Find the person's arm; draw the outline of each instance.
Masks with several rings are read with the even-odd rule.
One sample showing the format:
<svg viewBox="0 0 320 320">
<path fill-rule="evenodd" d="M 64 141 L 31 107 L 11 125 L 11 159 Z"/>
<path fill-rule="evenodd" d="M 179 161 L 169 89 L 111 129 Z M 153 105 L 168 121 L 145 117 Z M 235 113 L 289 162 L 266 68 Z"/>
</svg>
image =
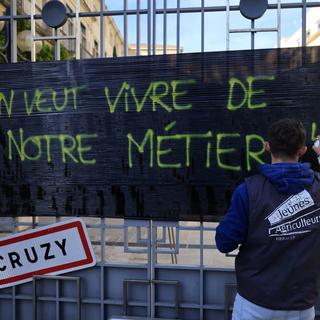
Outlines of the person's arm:
<svg viewBox="0 0 320 320">
<path fill-rule="evenodd" d="M 217 249 L 223 253 L 227 253 L 232 251 L 236 249 L 240 244 L 246 240 L 248 228 L 249 220 L 249 201 L 248 192 L 245 184 L 243 183 L 235 190 L 232 197 L 231 204 L 225 216 L 221 221 L 218 226 L 216 230 L 216 235 L 215 237 Z"/>
<path fill-rule="evenodd" d="M 300 162 L 305 163 L 310 163 L 311 167 L 312 170 L 316 171 L 320 171 L 320 168 L 318 155 L 320 155 L 320 148 L 318 147 L 313 146 L 312 144 L 308 144 L 307 146 L 307 150 L 304 155 L 300 158 Z"/>
<path fill-rule="evenodd" d="M 312 148 L 316 154 L 317 156 L 319 166 L 320 164 L 320 146 L 313 146 Z"/>
</svg>

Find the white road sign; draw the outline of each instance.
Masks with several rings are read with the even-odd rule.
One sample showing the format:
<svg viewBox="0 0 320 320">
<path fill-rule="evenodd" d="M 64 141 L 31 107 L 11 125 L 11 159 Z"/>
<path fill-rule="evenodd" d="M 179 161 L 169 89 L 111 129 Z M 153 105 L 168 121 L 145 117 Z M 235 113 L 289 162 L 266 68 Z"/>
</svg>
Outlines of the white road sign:
<svg viewBox="0 0 320 320">
<path fill-rule="evenodd" d="M 28 231 L 8 236 L 4 238 L 0 238 L 0 289 L 27 282 L 32 280 L 33 275 L 56 275 L 91 267 L 96 264 L 96 260 L 85 225 L 82 220 L 77 218 Z"/>
</svg>

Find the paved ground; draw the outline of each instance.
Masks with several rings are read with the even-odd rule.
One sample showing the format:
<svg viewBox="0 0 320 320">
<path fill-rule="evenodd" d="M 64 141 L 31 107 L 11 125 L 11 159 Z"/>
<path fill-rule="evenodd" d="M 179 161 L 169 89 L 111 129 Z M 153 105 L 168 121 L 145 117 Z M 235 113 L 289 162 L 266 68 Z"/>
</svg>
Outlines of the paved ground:
<svg viewBox="0 0 320 320">
<path fill-rule="evenodd" d="M 200 265 L 200 230 L 180 230 L 179 235 L 179 240 L 180 246 L 178 255 L 164 254 L 157 254 L 157 263 L 169 264 L 176 263 L 186 265 Z M 107 228 L 105 231 L 105 239 L 104 258 L 106 262 L 139 263 L 147 263 L 147 254 L 127 253 L 124 252 L 124 229 L 117 229 Z M 227 257 L 223 254 L 219 253 L 215 248 L 214 235 L 214 231 L 204 231 L 204 265 L 212 267 L 217 267 L 234 268 L 234 257 Z M 115 219 L 108 219 L 102 220 L 98 219 L 86 218 L 84 222 L 89 226 L 88 230 L 98 261 L 101 261 L 102 254 L 100 240 L 102 234 L 101 222 L 105 223 L 109 226 L 123 226 L 123 220 Z M 129 247 L 133 249 L 146 249 L 146 246 L 137 243 L 137 228 L 130 227 L 128 230 L 128 237 Z M 10 234 L 13 227 L 12 220 L 10 219 L 2 219 L 0 223 L 1 237 Z M 175 228 L 172 228 L 173 233 L 171 239 L 169 238 L 168 229 L 166 227 L 166 243 L 159 245 L 162 249 L 169 249 L 175 245 L 176 240 L 176 233 Z M 16 220 L 16 230 L 21 231 L 25 229 L 30 229 L 32 220 L 29 218 L 20 219 Z M 55 222 L 55 218 L 42 218 L 34 220 L 38 225 L 46 224 L 50 224 Z M 183 222 L 178 225 L 189 228 L 199 226 L 199 223 L 189 222 Z M 141 229 L 141 238 L 146 239 L 148 234 L 146 227 Z M 158 239 L 162 238 L 163 228 L 158 228 Z M 206 223 L 205 227 L 214 227 L 217 225 L 212 223 Z"/>
</svg>

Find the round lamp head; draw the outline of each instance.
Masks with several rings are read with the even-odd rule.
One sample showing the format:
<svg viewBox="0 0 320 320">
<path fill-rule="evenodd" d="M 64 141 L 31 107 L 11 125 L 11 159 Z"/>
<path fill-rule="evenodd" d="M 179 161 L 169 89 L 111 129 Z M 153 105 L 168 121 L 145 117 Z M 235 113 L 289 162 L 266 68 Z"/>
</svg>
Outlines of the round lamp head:
<svg viewBox="0 0 320 320">
<path fill-rule="evenodd" d="M 32 37 L 31 32 L 30 30 L 22 30 L 24 31 L 19 32 L 17 36 L 17 45 L 18 47 L 21 52 L 30 52 L 31 50 Z M 38 53 L 41 51 L 42 47 L 42 42 L 36 41 L 35 43 L 36 53 Z"/>
<path fill-rule="evenodd" d="M 2 20 L 1 22 L 0 20 L 0 32 L 4 29 L 6 22 Z M 2 16 L 6 15 L 6 11 L 1 11 L 3 12 L 0 12 L 1 17 Z"/>
<path fill-rule="evenodd" d="M 240 0 L 240 11 L 243 16 L 248 19 L 253 20 L 261 18 L 266 11 L 268 7 L 268 0 Z"/>
<path fill-rule="evenodd" d="M 5 21 L 0 21 L 0 32 L 4 29 L 5 23 Z"/>
<path fill-rule="evenodd" d="M 42 11 L 42 18 L 45 23 L 50 27 L 54 28 L 58 28 L 64 25 L 67 20 L 68 16 L 67 15 L 67 9 L 65 5 L 61 2 L 57 0 L 51 0 L 44 5 Z"/>
</svg>

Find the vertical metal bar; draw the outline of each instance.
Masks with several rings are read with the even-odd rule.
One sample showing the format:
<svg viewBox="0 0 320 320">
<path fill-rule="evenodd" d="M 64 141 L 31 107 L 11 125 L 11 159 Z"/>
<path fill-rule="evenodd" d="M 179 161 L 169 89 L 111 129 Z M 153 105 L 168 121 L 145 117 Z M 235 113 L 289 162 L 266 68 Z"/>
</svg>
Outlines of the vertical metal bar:
<svg viewBox="0 0 320 320">
<path fill-rule="evenodd" d="M 76 280 L 77 284 L 77 320 L 81 320 L 81 279 L 80 277 Z M 103 319 L 105 318 L 100 318 Z"/>
<path fill-rule="evenodd" d="M 16 228 L 17 224 L 17 219 L 15 216 L 12 220 L 12 233 L 16 233 L 17 232 Z"/>
<path fill-rule="evenodd" d="M 140 56 L 140 34 L 141 36 L 140 27 L 141 21 L 140 17 L 141 1 L 142 0 L 137 0 L 137 9 L 136 26 L 136 33 L 137 31 L 136 38 L 136 55 L 139 56 Z"/>
<path fill-rule="evenodd" d="M 230 316 L 229 311 L 229 302 L 228 304 L 229 299 L 229 295 L 228 293 L 226 283 L 225 286 L 225 291 L 224 298 L 225 302 L 224 311 L 225 315 L 224 313 L 224 320 L 229 320 Z"/>
<path fill-rule="evenodd" d="M 125 225 L 124 228 L 123 232 L 124 234 L 123 233 L 124 241 L 124 250 L 126 253 L 126 251 L 129 247 L 128 231 L 128 229 L 129 227 Z"/>
<path fill-rule="evenodd" d="M 253 30 L 255 27 L 255 21 L 253 18 L 251 21 L 251 30 L 252 28 L 251 35 L 251 49 L 252 51 L 255 47 L 255 32 Z"/>
<path fill-rule="evenodd" d="M 151 41 L 152 29 L 151 31 L 152 25 L 152 18 L 151 20 L 152 15 L 151 0 L 148 0 L 148 24 L 147 29 L 148 36 L 147 34 L 148 40 L 148 55 L 151 55 Z"/>
<path fill-rule="evenodd" d="M 33 320 L 37 320 L 37 301 L 36 284 L 36 279 L 34 276 L 32 284 L 33 288 L 32 295 L 32 304 L 33 316 Z"/>
<path fill-rule="evenodd" d="M 179 248 L 180 244 L 180 240 L 179 239 L 180 235 L 179 228 L 179 223 L 176 229 L 175 228 L 176 232 L 176 241 L 175 239 L 174 230 L 172 227 L 172 233 L 174 241 L 174 247 L 175 251 L 180 250 Z M 175 264 L 178 264 L 178 260 L 177 253 L 174 253 L 175 260 Z"/>
<path fill-rule="evenodd" d="M 168 231 L 169 239 L 170 249 L 171 249 L 176 252 L 177 244 L 175 240 L 174 227 L 168 227 Z M 177 254 L 175 253 L 171 253 L 172 263 L 173 264 L 177 264 L 178 262 L 177 258 Z M 177 230 L 178 226 L 176 229 Z M 178 239 L 178 234 L 177 237 Z"/>
<path fill-rule="evenodd" d="M 36 225 L 36 217 L 33 216 L 32 219 L 32 229 L 34 229 Z"/>
<path fill-rule="evenodd" d="M 126 57 L 128 54 L 128 17 L 127 13 L 128 7 L 128 0 L 124 0 L 124 10 L 123 14 L 124 24 L 124 56 Z"/>
<path fill-rule="evenodd" d="M 127 316 L 128 297 L 128 283 L 125 279 L 123 282 L 123 315 L 126 316 Z"/>
<path fill-rule="evenodd" d="M 173 243 L 173 248 L 176 252 L 177 245 L 177 242 L 175 241 L 175 237 L 174 228 L 173 227 L 171 228 Z M 177 264 L 178 264 L 177 255 L 178 254 L 174 253 L 174 263 Z M 177 237 L 178 239 L 178 235 L 177 233 Z M 177 228 L 176 229 L 177 231 Z"/>
<path fill-rule="evenodd" d="M 106 223 L 104 218 L 100 219 L 102 220 L 100 227 L 100 246 L 101 254 L 100 252 L 101 258 L 101 262 L 105 263 L 105 239 Z"/>
<path fill-rule="evenodd" d="M 76 0 L 76 58 L 77 60 L 80 59 L 80 47 L 81 43 L 80 38 L 80 20 L 79 16 L 80 8 L 80 0 Z"/>
<path fill-rule="evenodd" d="M 167 54 L 167 0 L 164 0 L 164 7 L 163 24 L 163 54 Z"/>
<path fill-rule="evenodd" d="M 57 279 L 55 280 L 56 284 L 56 320 L 59 320 L 60 318 L 60 310 L 59 299 L 60 295 L 59 284 L 59 280 Z"/>
<path fill-rule="evenodd" d="M 100 285 L 100 299 L 101 307 L 100 311 L 101 315 L 101 319 L 105 319 L 104 310 L 104 289 L 105 283 L 104 278 L 105 280 L 104 269 L 104 265 L 106 261 L 105 256 L 105 237 L 106 227 L 105 229 L 106 223 L 106 219 L 102 218 L 101 220 L 100 231 L 100 247 L 101 253 L 100 251 L 101 258 L 101 262 L 103 262 L 103 264 L 100 268 L 100 280 L 101 278 Z"/>
<path fill-rule="evenodd" d="M 168 228 L 169 244 L 171 250 L 173 246 L 174 248 L 173 241 L 173 240 L 171 236 L 171 229 L 169 226 Z M 175 255 L 171 254 L 171 260 L 173 265 L 175 261 L 174 260 L 174 256 Z"/>
<path fill-rule="evenodd" d="M 153 0 L 153 38 L 152 45 L 153 51 L 153 55 L 156 55 L 157 51 L 156 44 L 156 24 L 157 16 L 156 11 L 157 9 L 156 0 Z"/>
<path fill-rule="evenodd" d="M 55 59 L 57 61 L 59 61 L 61 57 L 60 52 L 60 42 L 57 38 L 54 42 Z M 53 32 L 55 37 L 58 37 L 59 36 L 59 32 L 58 28 L 54 28 Z"/>
<path fill-rule="evenodd" d="M 205 30 L 205 10 L 204 12 L 205 6 L 205 1 L 203 0 L 201 0 L 201 52 L 204 52 L 205 48 L 205 36 L 204 32 Z"/>
<path fill-rule="evenodd" d="M 307 46 L 307 34 L 306 36 L 307 30 L 307 23 L 306 19 L 307 13 L 307 6 L 306 1 L 308 0 L 302 0 L 303 7 L 302 8 L 302 45 L 303 47 Z"/>
<path fill-rule="evenodd" d="M 203 222 L 200 222 L 200 289 L 200 320 L 202 320 L 204 315 L 204 284 L 203 286 L 204 280 L 204 251 L 203 253 L 204 247 L 204 231 Z"/>
<path fill-rule="evenodd" d="M 153 309 L 152 302 L 152 296 L 151 291 L 152 283 L 151 285 L 152 273 L 152 266 L 153 268 L 152 259 L 153 258 L 152 251 L 152 225 L 150 220 L 148 223 L 148 243 L 147 241 L 148 247 L 148 252 L 147 256 L 148 260 L 147 267 L 148 265 L 147 272 L 147 279 L 150 284 L 149 289 L 148 301 L 148 305 L 147 312 L 148 316 L 151 316 L 152 312 L 152 307 Z"/>
<path fill-rule="evenodd" d="M 100 53 L 99 54 L 100 58 L 102 58 L 104 57 L 105 43 L 104 44 L 105 38 L 104 20 L 103 12 L 105 7 L 105 5 L 104 0 L 100 0 L 100 45 L 99 49 Z"/>
<path fill-rule="evenodd" d="M 141 229 L 141 228 L 139 225 L 136 229 L 136 242 L 140 242 L 142 238 Z"/>
<path fill-rule="evenodd" d="M 34 42 L 35 34 L 35 21 L 34 17 L 35 13 L 35 0 L 33 0 L 30 2 L 31 6 L 31 11 L 30 9 L 31 15 L 31 37 L 30 41 L 31 41 L 30 45 L 31 49 L 31 61 L 34 62 L 36 61 L 36 57 L 35 40 Z"/>
<path fill-rule="evenodd" d="M 154 284 L 155 276 L 155 252 L 156 240 L 156 236 L 154 230 L 153 222 L 151 219 L 150 223 L 150 227 L 151 235 L 150 234 L 151 242 L 151 250 L 150 273 L 150 297 L 151 311 L 151 315 L 150 313 L 151 320 L 154 319 L 155 315 L 155 288 Z"/>
<path fill-rule="evenodd" d="M 154 244 L 155 248 L 154 246 L 155 251 L 153 252 L 155 252 L 154 261 L 153 259 L 154 265 L 156 265 L 158 260 L 157 261 L 158 253 L 158 247 L 157 236 L 158 226 L 155 226 L 154 231 L 155 239 Z"/>
<path fill-rule="evenodd" d="M 175 286 L 175 307 L 176 319 L 180 318 L 179 317 L 179 312 L 180 296 L 180 286 L 178 282 Z"/>
<path fill-rule="evenodd" d="M 15 320 L 17 319 L 16 312 L 17 308 L 16 307 L 16 288 L 15 285 L 12 289 L 12 318 Z"/>
<path fill-rule="evenodd" d="M 277 47 L 280 48 L 281 46 L 281 32 L 282 34 L 281 25 L 281 0 L 277 0 L 277 30 L 278 28 L 277 37 Z"/>
<path fill-rule="evenodd" d="M 230 0 L 226 0 L 226 49 L 227 51 L 230 50 Z"/>
<path fill-rule="evenodd" d="M 100 315 L 101 319 L 105 319 L 104 301 L 104 296 L 105 278 L 104 272 L 104 268 L 103 264 L 100 268 Z M 105 242 L 104 240 L 103 242 Z"/>
<path fill-rule="evenodd" d="M 10 62 L 12 63 L 16 63 L 17 61 L 17 21 L 13 18 L 16 16 L 17 12 L 17 7 L 16 0 L 11 0 L 10 11 Z"/>
<path fill-rule="evenodd" d="M 176 46 L 177 44 L 176 53 L 179 54 L 180 52 L 180 17 L 181 19 L 180 14 L 181 14 L 180 9 L 180 0 L 177 0 L 177 33 Z"/>
</svg>

